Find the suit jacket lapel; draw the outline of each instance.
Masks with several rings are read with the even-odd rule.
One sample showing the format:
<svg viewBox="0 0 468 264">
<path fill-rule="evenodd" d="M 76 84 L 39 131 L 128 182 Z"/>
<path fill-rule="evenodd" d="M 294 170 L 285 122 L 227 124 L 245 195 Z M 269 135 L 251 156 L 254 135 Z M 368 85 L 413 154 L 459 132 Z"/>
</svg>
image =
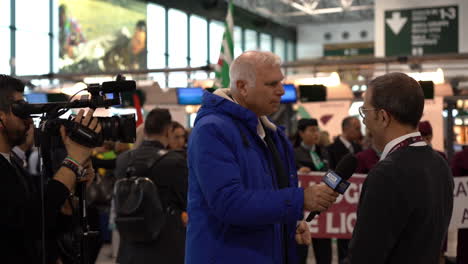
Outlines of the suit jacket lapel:
<svg viewBox="0 0 468 264">
<path fill-rule="evenodd" d="M 11 159 L 12 164 L 2 156 L 4 155 L 0 155 L 0 166 L 1 168 L 7 170 L 4 172 L 7 177 L 11 177 L 10 181 L 17 182 L 19 182 L 22 187 L 23 190 L 27 196 L 28 198 L 31 194 L 31 185 L 29 184 L 25 174 L 25 171 L 17 164 L 16 163 L 14 159 Z"/>
</svg>

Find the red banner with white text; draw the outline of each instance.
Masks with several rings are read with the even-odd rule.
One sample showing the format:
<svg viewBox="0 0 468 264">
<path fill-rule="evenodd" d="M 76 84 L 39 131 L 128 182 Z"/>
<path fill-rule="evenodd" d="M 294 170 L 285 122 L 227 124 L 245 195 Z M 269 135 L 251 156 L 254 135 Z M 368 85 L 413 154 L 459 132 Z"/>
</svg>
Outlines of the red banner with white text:
<svg viewBox="0 0 468 264">
<path fill-rule="evenodd" d="M 360 174 L 355 174 L 349 179 L 350 185 L 344 195 L 340 195 L 334 205 L 326 211 L 315 217 L 312 221 L 308 223 L 313 238 L 345 238 L 350 239 L 352 235 L 353 230 L 356 220 L 356 215 L 357 207 L 364 180 L 366 175 Z M 301 187 L 305 187 L 320 183 L 325 172 L 312 172 L 308 174 L 299 175 L 299 184 Z M 307 210 L 304 214 L 306 218 L 309 213 Z"/>
<path fill-rule="evenodd" d="M 356 213 L 362 186 L 367 175 L 363 174 L 354 174 L 348 181 L 351 183 L 344 195 L 340 195 L 334 205 L 326 211 L 315 217 L 312 221 L 308 223 L 313 238 L 351 238 L 353 230 L 357 217 Z M 454 204 L 451 222 L 449 228 L 455 230 L 461 228 L 468 228 L 468 176 L 454 178 Z M 320 183 L 325 172 L 310 172 L 312 173 L 299 175 L 299 186 L 304 187 Z M 309 212 L 307 210 L 304 214 L 304 218 L 308 217 Z"/>
</svg>

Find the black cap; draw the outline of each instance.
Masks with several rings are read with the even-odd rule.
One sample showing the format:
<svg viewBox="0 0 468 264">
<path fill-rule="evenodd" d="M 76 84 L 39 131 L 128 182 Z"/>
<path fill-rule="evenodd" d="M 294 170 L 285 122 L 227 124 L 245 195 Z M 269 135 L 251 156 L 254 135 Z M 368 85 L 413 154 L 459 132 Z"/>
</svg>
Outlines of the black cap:
<svg viewBox="0 0 468 264">
<path fill-rule="evenodd" d="M 303 130 L 307 128 L 309 126 L 318 126 L 318 122 L 317 119 L 311 118 L 303 118 L 305 119 L 300 119 L 298 122 L 298 128 L 299 130 Z"/>
</svg>

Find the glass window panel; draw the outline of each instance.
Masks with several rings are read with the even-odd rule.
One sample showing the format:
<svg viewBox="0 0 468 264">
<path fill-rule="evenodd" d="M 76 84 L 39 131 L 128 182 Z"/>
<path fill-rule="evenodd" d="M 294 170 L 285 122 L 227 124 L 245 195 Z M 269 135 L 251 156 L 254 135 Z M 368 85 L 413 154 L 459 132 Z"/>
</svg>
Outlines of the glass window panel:
<svg viewBox="0 0 468 264">
<path fill-rule="evenodd" d="M 169 42 L 168 46 L 169 60 L 169 67 L 186 67 L 187 65 L 187 14 L 181 11 L 174 9 L 170 9 L 168 13 L 168 26 Z"/>
<path fill-rule="evenodd" d="M 294 42 L 290 41 L 288 41 L 287 44 L 287 55 L 288 61 L 293 61 L 295 60 L 294 55 L 294 44 L 295 46 Z"/>
<path fill-rule="evenodd" d="M 236 57 L 240 55 L 243 52 L 242 47 L 242 29 L 239 27 L 235 26 L 234 29 L 234 57 Z"/>
<path fill-rule="evenodd" d="M 204 80 L 208 78 L 208 74 L 206 72 L 202 71 L 198 71 L 196 72 L 192 72 L 191 74 L 191 78 L 189 79 L 194 80 Z"/>
<path fill-rule="evenodd" d="M 165 27 L 166 29 L 165 12 L 165 8 L 159 5 L 151 3 L 147 5 L 147 46 L 148 56 L 147 60 L 149 69 L 160 68 L 165 68 L 165 54 L 166 50 L 165 46 L 166 40 Z"/>
<path fill-rule="evenodd" d="M 191 59 L 190 64 L 193 67 L 203 66 L 207 64 L 207 21 L 199 16 L 192 15 L 190 18 L 190 55 Z"/>
<path fill-rule="evenodd" d="M 162 55 L 160 54 L 150 53 L 149 52 L 148 57 L 151 57 L 151 60 L 148 60 L 148 69 L 155 69 L 166 68 L 166 62 L 165 64 L 166 59 L 163 53 Z"/>
<path fill-rule="evenodd" d="M 10 56 L 10 30 L 7 28 L 0 27 L 0 39 L 2 40 L 0 43 L 0 74 L 10 74 L 10 68 L 9 64 Z"/>
<path fill-rule="evenodd" d="M 166 88 L 166 74 L 164 73 L 150 73 L 149 75 L 154 81 L 158 82 L 158 83 L 161 88 Z"/>
<path fill-rule="evenodd" d="M 188 77 L 186 72 L 171 72 L 170 74 L 169 72 L 168 86 L 169 88 L 182 87 L 187 87 L 187 83 Z"/>
<path fill-rule="evenodd" d="M 53 24 L 53 47 L 52 45 L 53 51 L 53 56 L 52 54 L 53 62 L 53 67 L 52 71 L 55 73 L 59 71 L 59 50 L 60 52 L 59 45 L 60 45 L 59 40 L 59 14 L 58 16 L 59 10 L 59 5 L 57 0 L 53 0 L 55 1 L 52 1 L 53 5 L 53 15 L 52 13 L 54 23 Z"/>
<path fill-rule="evenodd" d="M 9 26 L 10 24 L 10 11 L 11 13 L 10 4 L 11 0 L 0 0 L 0 27 L 3 26 Z"/>
<path fill-rule="evenodd" d="M 225 28 L 224 23 L 217 21 L 214 21 L 210 22 L 210 62 L 215 65 L 218 61 L 221 49 L 222 42 L 222 38 L 224 33 Z"/>
<path fill-rule="evenodd" d="M 272 45 L 272 40 L 270 35 L 262 33 L 261 35 L 260 33 L 260 49 L 263 51 L 272 51 L 271 47 Z"/>
<path fill-rule="evenodd" d="M 275 38 L 274 53 L 279 56 L 282 60 L 283 61 L 285 61 L 285 43 L 283 39 L 279 38 Z"/>
<path fill-rule="evenodd" d="M 248 29 L 246 30 L 245 31 L 245 50 L 248 51 L 252 50 L 256 50 L 258 49 L 257 44 L 257 32 L 256 32 L 252 30 Z"/>
<path fill-rule="evenodd" d="M 15 12 L 16 26 L 18 29 L 31 31 L 32 32 L 40 32 L 49 33 L 49 0 L 36 0 L 32 1 L 28 0 L 16 0 Z M 29 42 L 33 41 L 31 38 Z"/>
<path fill-rule="evenodd" d="M 32 75 L 49 73 L 49 35 L 41 33 L 29 32 L 18 30 L 16 33 L 16 75 Z M 31 48 L 31 44 L 32 40 L 34 43 L 34 48 Z"/>
</svg>

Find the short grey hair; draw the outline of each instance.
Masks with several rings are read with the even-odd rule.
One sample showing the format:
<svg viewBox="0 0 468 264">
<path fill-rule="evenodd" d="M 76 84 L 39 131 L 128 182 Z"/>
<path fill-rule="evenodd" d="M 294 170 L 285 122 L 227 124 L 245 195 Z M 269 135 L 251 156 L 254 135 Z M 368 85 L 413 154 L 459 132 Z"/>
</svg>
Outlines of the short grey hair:
<svg viewBox="0 0 468 264">
<path fill-rule="evenodd" d="M 256 81 L 256 68 L 260 65 L 264 65 L 277 66 L 281 65 L 281 61 L 280 57 L 275 54 L 271 52 L 265 51 L 247 51 L 239 56 L 231 63 L 230 68 L 230 89 L 237 89 L 236 81 L 243 80 L 247 82 L 249 86 L 254 86 Z"/>
</svg>

